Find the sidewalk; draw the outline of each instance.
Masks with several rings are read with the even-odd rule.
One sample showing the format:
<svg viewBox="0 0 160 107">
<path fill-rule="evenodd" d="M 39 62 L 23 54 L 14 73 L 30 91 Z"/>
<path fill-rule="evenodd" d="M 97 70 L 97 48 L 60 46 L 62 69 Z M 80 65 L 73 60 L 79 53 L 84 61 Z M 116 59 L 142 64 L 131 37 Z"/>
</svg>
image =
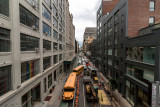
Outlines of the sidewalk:
<svg viewBox="0 0 160 107">
<path fill-rule="evenodd" d="M 121 94 L 117 91 L 117 90 L 113 92 L 113 95 L 116 100 L 117 100 L 121 107 L 132 107 L 125 98 L 123 98 Z M 103 80 L 106 87 L 109 81 L 107 80 L 109 79 L 106 79 L 104 75 L 100 72 L 99 73 L 98 77 L 103 79 Z M 89 60 L 91 62 L 89 62 L 92 67 L 96 68 L 94 64 Z"/>
<path fill-rule="evenodd" d="M 59 107 L 61 102 L 63 92 L 62 94 L 62 90 L 65 84 L 65 81 L 67 77 L 65 74 L 60 78 L 58 85 L 57 85 L 52 93 L 47 96 L 51 96 L 53 97 L 49 100 L 51 101 L 45 101 L 46 104 L 47 102 L 46 107 Z M 59 98 L 60 96 L 60 100 Z"/>
</svg>

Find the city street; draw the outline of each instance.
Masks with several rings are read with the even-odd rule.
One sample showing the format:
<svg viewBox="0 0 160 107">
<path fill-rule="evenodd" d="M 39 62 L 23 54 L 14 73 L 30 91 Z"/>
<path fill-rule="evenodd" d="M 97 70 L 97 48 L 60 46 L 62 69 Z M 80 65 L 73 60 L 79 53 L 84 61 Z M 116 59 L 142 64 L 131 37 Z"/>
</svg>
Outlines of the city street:
<svg viewBox="0 0 160 107">
<path fill-rule="evenodd" d="M 111 102 L 110 105 L 106 105 L 108 104 L 104 101 L 110 99 L 106 97 L 106 100 L 104 97 L 103 100 L 102 100 L 101 96 L 97 95 L 99 96 L 99 100 L 98 103 L 97 103 L 93 101 L 89 101 L 87 100 L 86 91 L 86 87 L 83 83 L 83 74 L 82 77 L 79 78 L 79 90 L 78 103 L 78 107 L 112 107 Z M 57 98 L 52 98 L 50 102 L 49 100 L 47 107 L 55 106 L 66 107 L 75 107 L 75 96 L 73 100 L 69 101 L 63 101 L 62 98 L 63 92 L 58 90 L 62 90 L 64 85 L 67 78 L 62 78 L 62 79 L 60 83 L 61 84 L 58 84 L 56 89 L 55 90 L 52 94 L 52 97 L 55 97 L 56 95 Z M 78 56 L 75 62 L 76 66 L 77 64 L 78 66 L 79 58 Z M 99 90 L 103 91 L 103 87 L 102 86 L 98 88 L 98 91 L 101 91 Z M 91 62 L 90 66 L 94 68 L 94 66 Z M 59 97 L 60 95 L 60 99 L 58 99 L 58 95 Z M 83 63 L 83 60 L 80 62 Z M 103 95 L 103 97 L 105 96 L 107 95 Z M 93 80 L 92 81 L 93 83 Z"/>
</svg>

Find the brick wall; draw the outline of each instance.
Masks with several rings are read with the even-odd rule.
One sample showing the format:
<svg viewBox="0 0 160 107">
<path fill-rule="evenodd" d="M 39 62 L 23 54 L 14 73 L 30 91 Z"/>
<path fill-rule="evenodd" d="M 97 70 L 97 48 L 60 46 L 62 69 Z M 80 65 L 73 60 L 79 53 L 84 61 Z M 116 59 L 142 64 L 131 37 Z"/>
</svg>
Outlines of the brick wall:
<svg viewBox="0 0 160 107">
<path fill-rule="evenodd" d="M 102 8 L 103 12 L 103 15 L 106 15 L 108 11 L 110 13 L 114 8 L 120 0 L 105 0 L 107 1 L 103 0 L 103 10 Z"/>
<path fill-rule="evenodd" d="M 160 22 L 160 0 L 128 0 L 129 4 L 128 2 L 128 35 L 129 37 L 133 37 L 138 36 L 138 32 L 141 28 L 148 27 L 149 25 L 149 18 L 150 16 L 154 16 L 155 18 L 155 23 L 156 23 Z M 150 12 L 149 9 L 149 5 L 150 1 L 155 1 L 155 11 Z"/>
</svg>

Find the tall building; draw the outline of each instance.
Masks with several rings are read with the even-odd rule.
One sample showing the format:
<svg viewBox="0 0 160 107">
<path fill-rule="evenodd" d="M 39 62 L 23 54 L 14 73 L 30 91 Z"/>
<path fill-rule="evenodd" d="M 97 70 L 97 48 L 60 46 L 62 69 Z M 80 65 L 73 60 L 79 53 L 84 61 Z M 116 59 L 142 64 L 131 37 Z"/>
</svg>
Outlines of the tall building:
<svg viewBox="0 0 160 107">
<path fill-rule="evenodd" d="M 66 55 L 65 53 L 66 60 L 64 62 L 64 68 L 67 72 L 71 72 L 73 67 L 74 67 L 74 62 L 76 57 L 75 56 L 75 26 L 73 24 L 73 16 L 69 11 L 69 4 L 68 0 L 67 0 L 66 7 L 66 36 L 65 40 L 66 44 L 66 49 L 65 47 Z"/>
<path fill-rule="evenodd" d="M 75 40 L 75 53 L 78 54 L 79 52 L 79 45 L 78 41 Z"/>
<path fill-rule="evenodd" d="M 92 40 L 96 39 L 96 27 L 87 27 L 85 30 L 83 37 L 83 52 L 87 53 L 87 52 L 91 51 L 90 46 L 90 44 L 94 41 Z"/>
<path fill-rule="evenodd" d="M 69 10 L 66 10 L 68 2 L 68 0 L 13 0 L 1 0 L 0 3 L 0 107 L 9 107 L 13 106 L 22 107 L 38 106 L 45 99 L 48 94 L 50 89 L 56 84 L 60 77 L 63 72 L 65 72 L 64 67 L 64 62 L 69 58 L 74 55 L 74 41 L 74 29 L 67 30 L 67 24 L 72 24 L 72 21 L 68 23 L 66 22 L 67 18 L 67 14 Z M 72 38 L 70 41 L 73 47 L 70 51 L 70 55 L 68 55 L 68 50 L 66 53 L 66 44 L 68 36 L 68 32 L 73 32 Z"/>
<path fill-rule="evenodd" d="M 92 43 L 92 47 L 91 56 L 94 61 L 96 65 L 105 76 L 107 79 L 113 78 L 117 80 L 119 85 L 118 90 L 128 101 L 131 105 L 136 107 L 141 106 L 151 106 L 151 86 L 152 82 L 156 81 L 160 81 L 160 78 L 156 75 L 159 75 L 159 57 L 158 59 L 159 53 L 159 39 L 158 34 L 159 30 L 157 31 L 152 29 L 155 25 L 160 22 L 160 5 L 159 7 L 160 0 L 149 1 L 143 0 L 138 1 L 136 0 L 121 0 L 113 7 L 111 7 L 111 11 L 109 13 L 106 9 L 106 14 L 102 13 L 102 9 L 104 9 L 102 3 L 97 13 L 97 39 Z M 116 0 L 108 1 L 109 2 L 117 2 Z"/>
</svg>

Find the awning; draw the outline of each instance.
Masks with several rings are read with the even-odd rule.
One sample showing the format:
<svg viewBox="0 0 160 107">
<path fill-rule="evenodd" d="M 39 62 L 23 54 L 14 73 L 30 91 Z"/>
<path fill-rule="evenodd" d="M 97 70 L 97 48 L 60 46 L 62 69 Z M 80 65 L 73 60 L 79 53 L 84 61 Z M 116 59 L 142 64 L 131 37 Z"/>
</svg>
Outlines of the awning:
<svg viewBox="0 0 160 107">
<path fill-rule="evenodd" d="M 77 56 L 72 56 L 68 58 L 64 61 L 64 64 L 72 64 L 74 61 L 76 57 Z"/>
</svg>

